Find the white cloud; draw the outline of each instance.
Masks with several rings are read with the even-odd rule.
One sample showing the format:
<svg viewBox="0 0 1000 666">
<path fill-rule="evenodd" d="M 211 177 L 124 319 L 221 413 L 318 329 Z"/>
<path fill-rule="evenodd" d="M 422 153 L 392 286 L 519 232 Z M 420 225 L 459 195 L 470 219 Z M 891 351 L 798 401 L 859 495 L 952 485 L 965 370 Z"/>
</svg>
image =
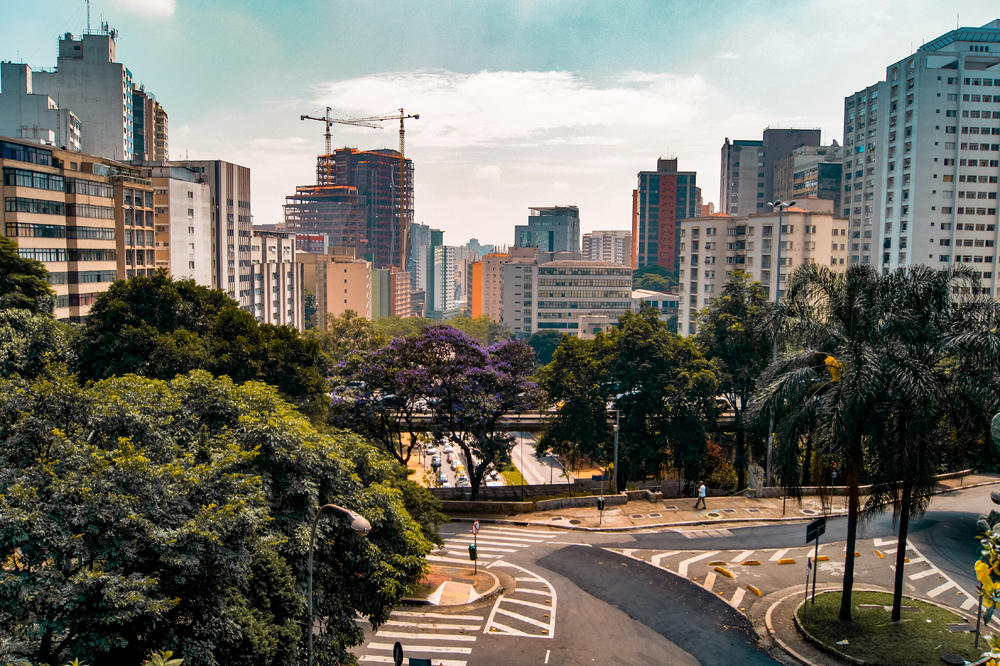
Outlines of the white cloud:
<svg viewBox="0 0 1000 666">
<path fill-rule="evenodd" d="M 740 58 L 739 54 L 731 52 L 719 52 L 714 56 L 719 59 L 724 59 L 735 60 Z"/>
<path fill-rule="evenodd" d="M 172 16 L 175 12 L 176 8 L 176 0 L 114 0 L 114 2 L 120 9 L 141 14 L 151 18 L 164 18 Z"/>
<path fill-rule="evenodd" d="M 499 181 L 502 175 L 502 171 L 499 166 L 495 165 L 476 166 L 473 171 L 473 176 L 478 179 L 484 180 Z"/>
</svg>

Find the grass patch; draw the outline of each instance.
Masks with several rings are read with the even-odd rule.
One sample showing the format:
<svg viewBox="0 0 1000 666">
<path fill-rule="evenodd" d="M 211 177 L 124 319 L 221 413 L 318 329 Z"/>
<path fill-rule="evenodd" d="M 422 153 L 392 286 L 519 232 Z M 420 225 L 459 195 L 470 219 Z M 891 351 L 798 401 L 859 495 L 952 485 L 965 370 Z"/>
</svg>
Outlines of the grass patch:
<svg viewBox="0 0 1000 666">
<path fill-rule="evenodd" d="M 511 486 L 528 485 L 521 473 L 515 468 L 511 467 L 511 468 L 502 472 L 502 476 L 506 479 L 507 485 Z"/>
<path fill-rule="evenodd" d="M 902 622 L 895 624 L 891 622 L 891 610 L 886 610 L 881 606 L 892 606 L 892 595 L 888 593 L 855 591 L 852 596 L 852 622 L 841 622 L 838 618 L 841 601 L 841 592 L 831 592 L 817 595 L 814 606 L 810 601 L 803 618 L 803 606 L 797 610 L 798 618 L 809 633 L 823 643 L 844 653 L 878 666 L 938 666 L 942 663 L 941 654 L 949 651 L 971 662 L 989 648 L 985 641 L 981 639 L 979 649 L 974 648 L 974 633 L 952 633 L 946 625 L 970 620 L 974 627 L 975 614 L 964 617 L 931 604 L 907 597 L 903 597 L 903 606 L 917 606 L 922 612 L 902 612 Z M 878 604 L 879 608 L 859 608 L 867 604 Z M 841 640 L 847 640 L 849 645 L 835 645 Z"/>
</svg>

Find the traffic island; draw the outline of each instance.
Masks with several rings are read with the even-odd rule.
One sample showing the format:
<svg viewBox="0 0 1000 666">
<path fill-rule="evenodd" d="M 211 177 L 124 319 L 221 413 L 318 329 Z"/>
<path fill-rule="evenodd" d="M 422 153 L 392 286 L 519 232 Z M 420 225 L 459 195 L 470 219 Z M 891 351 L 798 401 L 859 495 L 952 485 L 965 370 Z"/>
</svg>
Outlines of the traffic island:
<svg viewBox="0 0 1000 666">
<path fill-rule="evenodd" d="M 976 662 L 990 647 L 982 637 L 979 649 L 975 647 L 975 616 L 964 616 L 940 606 L 904 596 L 902 618 L 899 622 L 891 622 L 892 593 L 856 590 L 852 595 L 852 622 L 841 622 L 838 617 L 843 593 L 837 590 L 818 593 L 814 600 L 799 604 L 794 617 L 797 628 L 808 641 L 825 651 L 852 663 L 876 666 L 940 666 L 947 655 L 957 655 L 967 662 Z"/>
<path fill-rule="evenodd" d="M 432 564 L 428 572 L 403 601 L 411 605 L 455 606 L 473 603 L 500 590 L 500 582 L 497 576 L 482 567 L 475 571 L 472 566 L 449 566 Z"/>
</svg>

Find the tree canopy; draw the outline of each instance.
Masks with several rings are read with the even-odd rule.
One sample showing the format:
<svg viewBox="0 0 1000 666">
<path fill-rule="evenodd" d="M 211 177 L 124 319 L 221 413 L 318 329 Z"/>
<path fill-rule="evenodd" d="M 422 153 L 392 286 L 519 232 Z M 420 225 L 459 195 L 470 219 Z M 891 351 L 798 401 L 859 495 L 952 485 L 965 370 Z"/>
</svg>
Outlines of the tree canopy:
<svg viewBox="0 0 1000 666">
<path fill-rule="evenodd" d="M 661 292 L 665 292 L 678 283 L 675 275 L 665 268 L 655 264 L 651 264 L 637 269 L 633 272 L 633 289 L 641 289 Z"/>
<path fill-rule="evenodd" d="M 218 376 L 225 375 L 238 383 L 255 379 L 276 386 L 284 396 L 308 414 L 316 416 L 325 413 L 326 372 L 331 363 L 317 341 L 302 336 L 293 328 L 260 323 L 222 291 L 208 289 L 189 280 L 173 280 L 162 269 L 150 277 L 137 277 L 114 282 L 108 290 L 99 295 L 91 309 L 79 341 L 75 369 L 83 379 L 96 380 L 133 373 L 155 379 L 169 379 L 196 369 L 204 369 Z"/>
<path fill-rule="evenodd" d="M 562 340 L 563 333 L 555 330 L 539 330 L 532 334 L 528 339 L 528 343 L 535 352 L 537 363 L 542 366 L 547 365 L 552 361 L 555 351 L 559 346 Z"/>
<path fill-rule="evenodd" d="M 510 332 L 503 326 L 494 322 L 487 314 L 476 318 L 465 316 L 456 317 L 443 322 L 448 325 L 462 331 L 482 345 L 489 346 L 500 340 L 510 338 Z M 377 319 L 374 323 L 376 329 L 389 338 L 417 335 L 427 326 L 443 323 L 429 319 L 416 317 L 403 318 L 395 316 Z"/>
<path fill-rule="evenodd" d="M 354 620 L 360 614 L 378 626 L 421 575 L 430 545 L 404 508 L 404 496 L 393 486 L 398 467 L 376 449 L 352 434 L 321 435 L 270 387 L 253 381 L 239 386 L 199 370 L 164 381 L 128 375 L 80 387 L 71 376 L 54 371 L 49 377 L 0 381 L 0 563 L 0 620 L 11 656 L 50 664 L 77 657 L 93 666 L 139 662 L 153 650 L 169 649 L 193 666 L 233 663 L 291 666 L 300 662 L 309 527 L 317 507 L 330 502 L 356 510 L 373 524 L 368 538 L 357 537 L 343 519 L 328 516 L 319 522 L 315 563 L 316 614 L 324 619 L 315 645 L 319 664 L 350 660 L 347 649 L 364 638 Z"/>
<path fill-rule="evenodd" d="M 17 242 L 0 234 L 0 310 L 11 308 L 23 309 L 40 313 L 51 313 L 55 303 L 55 294 L 48 282 L 49 272 L 42 262 L 32 259 L 22 258 L 18 253 Z"/>
</svg>

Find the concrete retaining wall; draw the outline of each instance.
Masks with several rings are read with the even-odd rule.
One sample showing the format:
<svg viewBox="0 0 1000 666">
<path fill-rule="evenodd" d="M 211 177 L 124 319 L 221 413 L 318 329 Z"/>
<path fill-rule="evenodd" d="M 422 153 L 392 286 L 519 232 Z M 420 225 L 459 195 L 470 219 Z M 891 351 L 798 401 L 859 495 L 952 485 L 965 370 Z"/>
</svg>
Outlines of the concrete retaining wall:
<svg viewBox="0 0 1000 666">
<path fill-rule="evenodd" d="M 445 513 L 510 514 L 530 513 L 536 511 L 535 503 L 527 502 L 478 501 L 460 501 L 444 500 L 440 502 Z"/>
<path fill-rule="evenodd" d="M 598 496 L 585 496 L 583 497 L 563 498 L 548 500 L 543 500 L 536 503 L 537 511 L 544 511 L 568 508 L 587 507 L 597 507 Z M 606 506 L 621 506 L 627 504 L 629 499 L 626 495 L 605 495 Z"/>
</svg>

